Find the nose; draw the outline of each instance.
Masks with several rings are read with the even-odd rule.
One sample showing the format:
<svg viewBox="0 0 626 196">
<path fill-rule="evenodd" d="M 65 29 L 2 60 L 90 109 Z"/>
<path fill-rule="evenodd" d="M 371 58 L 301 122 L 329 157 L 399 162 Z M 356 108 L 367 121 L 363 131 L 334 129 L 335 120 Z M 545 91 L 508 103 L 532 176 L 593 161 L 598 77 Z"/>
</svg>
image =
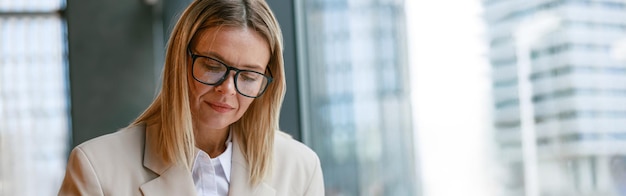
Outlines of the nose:
<svg viewBox="0 0 626 196">
<path fill-rule="evenodd" d="M 232 95 L 236 94 L 236 90 L 234 77 L 235 73 L 233 71 L 229 71 L 229 72 L 224 81 L 223 80 L 220 84 L 215 86 L 214 88 L 216 92 L 227 95 Z"/>
</svg>

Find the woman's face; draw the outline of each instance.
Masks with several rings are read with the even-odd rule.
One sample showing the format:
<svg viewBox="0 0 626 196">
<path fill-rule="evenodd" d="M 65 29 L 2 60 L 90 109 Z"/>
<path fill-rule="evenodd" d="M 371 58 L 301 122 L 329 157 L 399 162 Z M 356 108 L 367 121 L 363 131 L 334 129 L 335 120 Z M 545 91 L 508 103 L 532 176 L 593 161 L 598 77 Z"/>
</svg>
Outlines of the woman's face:
<svg viewBox="0 0 626 196">
<path fill-rule="evenodd" d="M 269 46 L 267 42 L 261 34 L 251 29 L 243 27 L 222 26 L 203 29 L 197 32 L 190 47 L 191 52 L 196 55 L 211 57 L 220 61 L 229 66 L 242 70 L 252 70 L 257 72 L 264 73 L 270 58 Z M 224 82 L 218 85 L 213 86 L 204 84 L 197 81 L 193 78 L 191 68 L 192 57 L 189 55 L 188 82 L 190 89 L 190 104 L 194 125 L 196 129 L 205 130 L 222 130 L 227 129 L 229 125 L 235 122 L 242 117 L 254 99 L 242 95 L 237 92 L 234 81 L 235 70 L 231 71 Z"/>
</svg>

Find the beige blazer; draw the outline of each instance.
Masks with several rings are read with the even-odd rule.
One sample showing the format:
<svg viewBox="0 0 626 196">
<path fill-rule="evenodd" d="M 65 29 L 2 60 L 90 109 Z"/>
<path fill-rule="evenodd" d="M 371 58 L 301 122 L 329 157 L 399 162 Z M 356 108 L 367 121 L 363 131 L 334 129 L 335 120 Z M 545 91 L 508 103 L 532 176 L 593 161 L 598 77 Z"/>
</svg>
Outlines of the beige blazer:
<svg viewBox="0 0 626 196">
<path fill-rule="evenodd" d="M 58 195 L 196 195 L 194 184 L 190 171 L 181 165 L 167 165 L 156 153 L 156 130 L 160 127 L 153 125 L 140 125 L 131 127 L 87 141 L 73 149 L 70 155 L 64 180 Z M 324 189 L 322 173 L 319 158 L 310 148 L 292 139 L 288 135 L 278 131 L 275 137 L 273 170 L 261 183 L 255 186 L 249 186 L 249 167 L 242 154 L 237 141 L 233 136 L 233 143 L 231 175 L 229 195 L 234 196 L 269 196 L 280 195 L 291 196 L 304 195 L 311 196 L 324 195 Z"/>
</svg>

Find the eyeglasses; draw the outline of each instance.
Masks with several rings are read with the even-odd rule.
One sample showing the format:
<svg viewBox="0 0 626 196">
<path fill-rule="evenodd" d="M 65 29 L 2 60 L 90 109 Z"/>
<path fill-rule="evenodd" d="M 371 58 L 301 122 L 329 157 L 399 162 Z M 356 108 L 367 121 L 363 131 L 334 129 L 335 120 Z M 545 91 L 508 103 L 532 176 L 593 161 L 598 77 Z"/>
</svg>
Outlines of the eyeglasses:
<svg viewBox="0 0 626 196">
<path fill-rule="evenodd" d="M 270 75 L 271 76 L 267 76 L 262 73 L 250 70 L 243 70 L 227 65 L 219 60 L 211 57 L 203 56 L 194 54 L 189 48 L 188 51 L 192 58 L 192 73 L 194 79 L 199 82 L 208 85 L 214 86 L 221 85 L 228 77 L 231 70 L 235 71 L 234 79 L 236 91 L 240 94 L 247 97 L 254 98 L 260 97 L 264 93 L 272 79 L 272 74 L 268 66 L 267 69 Z"/>
</svg>

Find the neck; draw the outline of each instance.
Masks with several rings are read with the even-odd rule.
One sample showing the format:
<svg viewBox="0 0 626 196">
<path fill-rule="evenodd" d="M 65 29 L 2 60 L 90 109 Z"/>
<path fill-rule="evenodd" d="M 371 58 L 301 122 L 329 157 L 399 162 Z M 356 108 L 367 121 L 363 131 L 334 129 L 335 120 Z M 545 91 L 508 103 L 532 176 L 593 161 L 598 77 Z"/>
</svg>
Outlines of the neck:
<svg viewBox="0 0 626 196">
<path fill-rule="evenodd" d="M 214 158 L 222 154 L 226 149 L 226 145 L 225 143 L 229 135 L 229 127 L 224 127 L 226 128 L 214 130 L 206 129 L 195 129 L 194 132 L 196 147 L 205 152 L 212 158 Z"/>
</svg>

